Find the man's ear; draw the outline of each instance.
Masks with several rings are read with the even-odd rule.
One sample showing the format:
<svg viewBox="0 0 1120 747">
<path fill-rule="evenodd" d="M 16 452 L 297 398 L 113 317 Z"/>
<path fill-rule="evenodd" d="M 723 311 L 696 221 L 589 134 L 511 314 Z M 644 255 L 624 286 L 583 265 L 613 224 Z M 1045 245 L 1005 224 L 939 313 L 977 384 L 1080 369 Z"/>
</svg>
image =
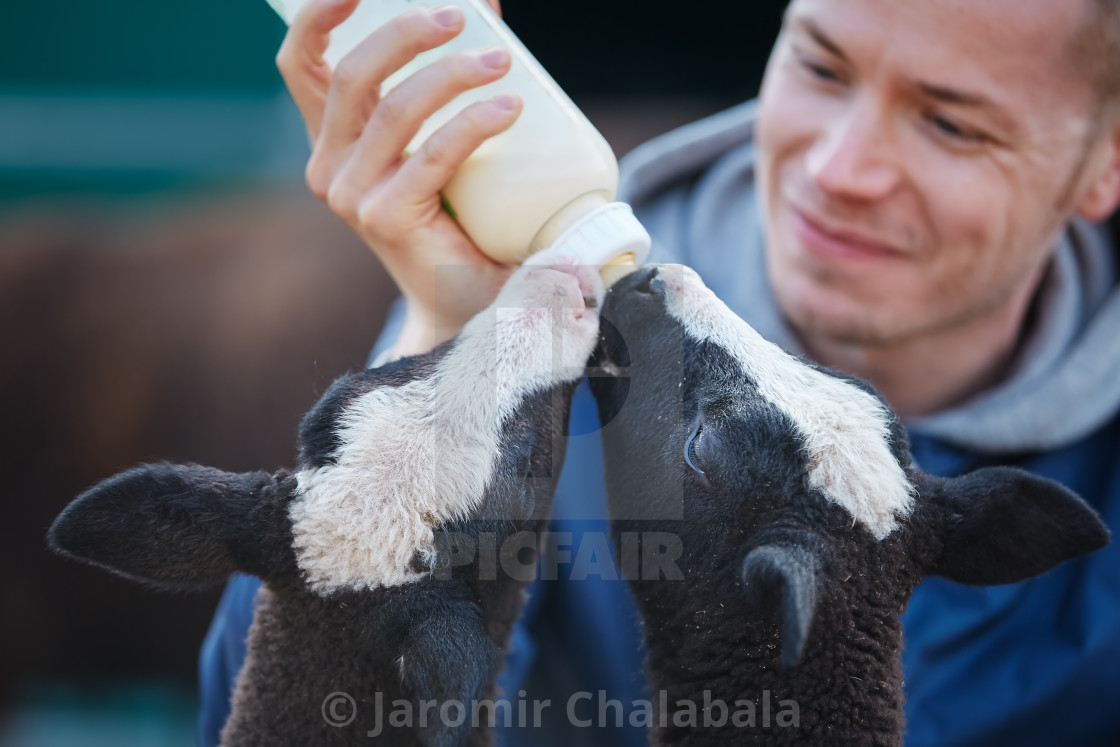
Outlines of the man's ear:
<svg viewBox="0 0 1120 747">
<path fill-rule="evenodd" d="M 197 589 L 223 583 L 234 570 L 260 574 L 263 544 L 276 545 L 277 519 L 286 520 L 286 515 L 276 510 L 276 501 L 263 500 L 277 485 L 273 476 L 263 472 L 235 474 L 196 465 L 159 464 L 142 466 L 111 477 L 77 497 L 55 520 L 48 533 L 48 545 L 57 552 L 161 589 Z"/>
<path fill-rule="evenodd" d="M 1113 115 L 1106 126 L 1112 128 L 1100 140 L 1089 154 L 1086 164 L 1089 180 L 1084 193 L 1076 206 L 1076 213 L 1090 222 L 1101 222 L 1110 217 L 1120 205 L 1120 115 Z"/>
<path fill-rule="evenodd" d="M 963 584 L 986 585 L 1014 583 L 1040 574 L 1065 561 L 1096 551 L 1110 542 L 1109 531 L 1094 510 L 1078 496 L 1058 483 L 1016 468 L 997 467 L 981 469 L 955 479 L 926 478 L 922 483 L 922 499 L 941 509 L 942 554 L 929 572 Z"/>
</svg>

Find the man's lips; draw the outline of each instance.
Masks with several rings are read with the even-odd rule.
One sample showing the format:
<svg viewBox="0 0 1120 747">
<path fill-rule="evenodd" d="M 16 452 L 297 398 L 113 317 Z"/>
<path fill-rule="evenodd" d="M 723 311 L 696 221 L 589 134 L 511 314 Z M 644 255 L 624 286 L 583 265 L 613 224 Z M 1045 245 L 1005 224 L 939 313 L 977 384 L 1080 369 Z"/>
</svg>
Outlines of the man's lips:
<svg viewBox="0 0 1120 747">
<path fill-rule="evenodd" d="M 899 258 L 904 257 L 904 253 L 874 239 L 857 233 L 827 225 L 818 218 L 812 216 L 795 207 L 789 206 L 793 232 L 805 249 L 814 256 L 825 261 Z"/>
</svg>

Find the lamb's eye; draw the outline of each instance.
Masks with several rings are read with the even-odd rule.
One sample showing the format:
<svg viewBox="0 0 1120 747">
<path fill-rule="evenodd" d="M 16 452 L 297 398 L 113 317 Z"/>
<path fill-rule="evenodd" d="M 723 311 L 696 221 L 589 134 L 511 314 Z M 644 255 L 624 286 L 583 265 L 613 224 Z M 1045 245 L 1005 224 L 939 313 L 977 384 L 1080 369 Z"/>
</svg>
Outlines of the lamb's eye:
<svg viewBox="0 0 1120 747">
<path fill-rule="evenodd" d="M 706 473 L 697 465 L 700 461 L 698 450 L 702 442 L 703 434 L 703 422 L 699 421 L 686 441 L 684 449 L 684 457 L 686 462 L 691 469 L 700 475 L 706 477 Z"/>
</svg>

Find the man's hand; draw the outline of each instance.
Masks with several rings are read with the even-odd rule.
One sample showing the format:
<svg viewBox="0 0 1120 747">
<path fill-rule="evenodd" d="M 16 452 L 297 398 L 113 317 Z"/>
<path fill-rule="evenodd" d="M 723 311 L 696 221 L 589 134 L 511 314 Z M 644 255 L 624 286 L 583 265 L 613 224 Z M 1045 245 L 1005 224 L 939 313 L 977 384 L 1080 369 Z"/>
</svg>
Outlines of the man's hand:
<svg viewBox="0 0 1120 747">
<path fill-rule="evenodd" d="M 381 83 L 420 53 L 445 43 L 463 30 L 464 16 L 457 7 L 412 10 L 377 29 L 341 60 L 333 73 L 323 59 L 331 30 L 348 18 L 359 0 L 312 0 L 294 17 L 277 57 L 278 67 L 304 119 L 313 146 L 305 177 L 312 192 L 350 225 L 374 251 L 409 302 L 404 331 L 394 351 L 395 357 L 422 352 L 455 335 L 467 320 L 490 303 L 512 270 L 485 257 L 441 206 L 440 192 L 461 164 L 485 140 L 511 127 L 523 105 L 515 94 L 472 104 L 435 132 L 408 158 L 402 153 L 427 118 L 462 92 L 496 80 L 510 70 L 509 52 L 500 48 L 452 54 L 411 75 L 382 98 Z M 453 282 L 436 282 L 436 267 L 455 266 Z M 488 0 L 496 11 L 498 0 Z"/>
</svg>

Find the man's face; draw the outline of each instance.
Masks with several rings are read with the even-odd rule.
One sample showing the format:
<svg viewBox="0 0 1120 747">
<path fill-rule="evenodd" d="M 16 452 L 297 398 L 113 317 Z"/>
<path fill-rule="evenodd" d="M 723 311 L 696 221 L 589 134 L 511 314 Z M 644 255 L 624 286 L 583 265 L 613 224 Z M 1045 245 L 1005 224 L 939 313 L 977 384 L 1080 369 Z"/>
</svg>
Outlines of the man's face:
<svg viewBox="0 0 1120 747">
<path fill-rule="evenodd" d="M 1092 89 L 1068 63 L 1066 48 L 1081 3 L 1064 0 L 793 0 L 765 76 L 758 119 L 759 179 L 767 231 L 768 271 L 781 309 L 802 334 L 864 345 L 899 343 L 943 331 L 1003 309 L 1027 296 L 1080 192 L 1091 119 Z"/>
</svg>

